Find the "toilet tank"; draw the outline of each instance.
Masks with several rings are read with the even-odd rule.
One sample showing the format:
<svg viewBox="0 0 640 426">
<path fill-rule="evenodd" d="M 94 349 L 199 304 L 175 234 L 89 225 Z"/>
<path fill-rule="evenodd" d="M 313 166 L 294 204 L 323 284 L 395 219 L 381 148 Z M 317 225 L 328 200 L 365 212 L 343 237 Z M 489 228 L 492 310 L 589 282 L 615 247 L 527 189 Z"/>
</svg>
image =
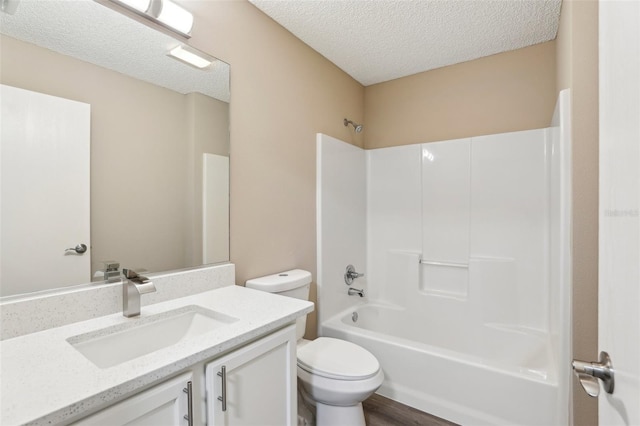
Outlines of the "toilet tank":
<svg viewBox="0 0 640 426">
<path fill-rule="evenodd" d="M 307 271 L 299 269 L 287 271 L 267 276 L 251 279 L 246 281 L 245 286 L 249 288 L 304 300 L 309 300 L 309 291 L 311 280 L 311 273 Z M 297 339 L 300 340 L 304 335 L 306 323 L 306 315 L 297 319 L 296 325 Z"/>
</svg>

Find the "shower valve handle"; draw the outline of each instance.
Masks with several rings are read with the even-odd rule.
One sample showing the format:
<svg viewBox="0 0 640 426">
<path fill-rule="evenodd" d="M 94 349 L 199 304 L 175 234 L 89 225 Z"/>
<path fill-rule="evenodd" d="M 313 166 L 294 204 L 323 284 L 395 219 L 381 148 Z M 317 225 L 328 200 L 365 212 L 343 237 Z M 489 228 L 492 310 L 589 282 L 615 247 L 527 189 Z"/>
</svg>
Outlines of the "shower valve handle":
<svg viewBox="0 0 640 426">
<path fill-rule="evenodd" d="M 344 277 L 345 283 L 350 286 L 356 278 L 362 277 L 365 275 L 362 273 L 357 273 L 353 265 L 348 265 L 345 272 Z"/>
</svg>

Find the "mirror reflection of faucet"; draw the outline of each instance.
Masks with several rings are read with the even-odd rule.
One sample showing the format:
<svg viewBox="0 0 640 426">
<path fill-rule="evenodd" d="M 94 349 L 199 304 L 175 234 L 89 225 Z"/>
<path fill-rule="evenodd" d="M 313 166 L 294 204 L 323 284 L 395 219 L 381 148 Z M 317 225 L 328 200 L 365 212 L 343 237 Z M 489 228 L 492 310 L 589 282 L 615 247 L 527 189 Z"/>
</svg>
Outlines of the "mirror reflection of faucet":
<svg viewBox="0 0 640 426">
<path fill-rule="evenodd" d="M 119 268 L 120 266 L 118 262 L 110 261 L 105 262 L 104 276 L 104 280 L 108 282 L 115 282 L 120 279 L 120 273 Z"/>
<path fill-rule="evenodd" d="M 115 283 L 121 281 L 121 277 L 120 266 L 119 262 L 112 260 L 102 261 L 104 268 L 96 270 L 93 276 L 92 281 L 105 281 L 108 283 Z"/>
</svg>

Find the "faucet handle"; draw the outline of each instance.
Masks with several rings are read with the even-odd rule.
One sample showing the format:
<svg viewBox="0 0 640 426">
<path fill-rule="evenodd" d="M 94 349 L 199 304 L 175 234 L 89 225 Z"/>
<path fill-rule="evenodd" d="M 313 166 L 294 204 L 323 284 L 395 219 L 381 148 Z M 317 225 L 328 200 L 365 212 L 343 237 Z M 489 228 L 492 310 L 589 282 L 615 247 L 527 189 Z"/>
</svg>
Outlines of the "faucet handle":
<svg viewBox="0 0 640 426">
<path fill-rule="evenodd" d="M 104 266 L 105 272 L 117 271 L 118 270 L 120 266 L 119 262 L 111 260 L 107 260 L 102 262 Z"/>
<path fill-rule="evenodd" d="M 344 276 L 345 283 L 350 286 L 356 278 L 363 277 L 364 275 L 365 274 L 356 272 L 355 268 L 353 265 L 349 264 L 346 268 Z"/>
<path fill-rule="evenodd" d="M 122 271 L 123 275 L 128 279 L 134 280 L 138 282 L 143 283 L 150 281 L 149 278 L 143 276 L 138 274 L 137 272 L 131 269 L 123 268 Z"/>
<path fill-rule="evenodd" d="M 135 271 L 131 269 L 123 268 L 122 271 L 123 274 L 126 278 L 131 279 L 136 278 L 139 276 Z"/>
</svg>

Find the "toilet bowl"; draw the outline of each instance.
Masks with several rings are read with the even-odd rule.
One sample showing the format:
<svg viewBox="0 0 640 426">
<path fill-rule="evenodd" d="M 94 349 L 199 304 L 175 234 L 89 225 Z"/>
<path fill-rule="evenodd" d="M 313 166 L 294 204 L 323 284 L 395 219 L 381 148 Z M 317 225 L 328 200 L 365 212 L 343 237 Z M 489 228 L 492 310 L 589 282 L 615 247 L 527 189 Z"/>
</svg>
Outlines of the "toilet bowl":
<svg viewBox="0 0 640 426">
<path fill-rule="evenodd" d="M 321 426 L 343 425 L 348 426 L 365 426 L 362 402 L 376 391 L 383 382 L 384 375 L 377 359 L 368 351 L 354 343 L 334 338 L 320 337 L 312 341 L 302 339 L 305 327 L 306 317 L 301 317 L 297 323 L 297 375 L 301 393 L 307 402 L 316 407 L 316 425 Z M 307 300 L 312 276 L 309 272 L 298 269 L 246 281 L 246 287 L 301 299 Z"/>
<path fill-rule="evenodd" d="M 361 347 L 349 342 L 332 338 L 321 337 L 297 349 L 297 373 L 302 392 L 316 408 L 316 425 L 365 425 L 363 411 L 361 403 L 378 389 L 383 382 L 384 376 L 377 360 L 372 354 Z"/>
</svg>

